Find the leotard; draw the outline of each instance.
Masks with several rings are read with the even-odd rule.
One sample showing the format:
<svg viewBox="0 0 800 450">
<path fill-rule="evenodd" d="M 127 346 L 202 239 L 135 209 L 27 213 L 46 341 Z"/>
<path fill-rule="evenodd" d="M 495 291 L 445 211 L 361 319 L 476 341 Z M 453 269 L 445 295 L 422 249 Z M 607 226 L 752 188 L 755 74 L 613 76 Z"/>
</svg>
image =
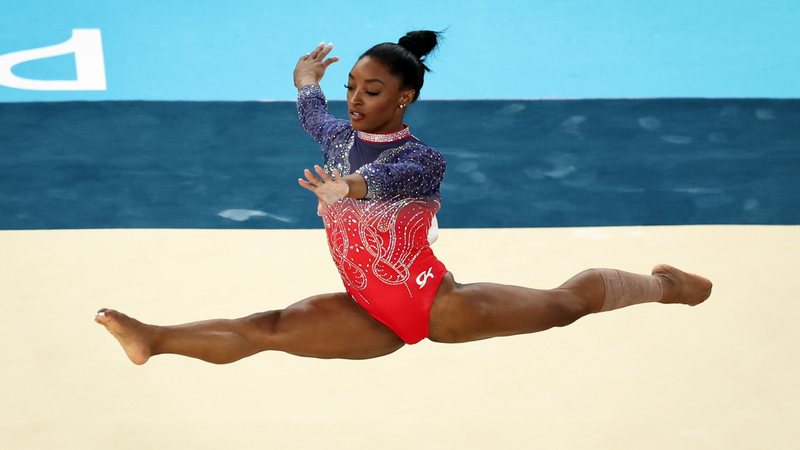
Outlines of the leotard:
<svg viewBox="0 0 800 450">
<path fill-rule="evenodd" d="M 411 135 L 408 128 L 392 134 L 371 134 L 354 130 L 349 121 L 337 119 L 328 113 L 326 99 L 318 85 L 306 85 L 299 89 L 297 105 L 301 126 L 322 146 L 325 170 L 329 173 L 335 168 L 343 174 L 359 173 L 366 179 L 367 195 L 362 199 L 344 198 L 329 206 L 317 209 L 324 223 L 331 255 L 349 295 L 373 317 L 395 332 L 406 343 L 413 344 L 428 336 L 430 308 L 446 268 L 432 253 L 429 237 L 436 213 L 440 207 L 440 187 L 446 164 L 443 156 Z"/>
</svg>

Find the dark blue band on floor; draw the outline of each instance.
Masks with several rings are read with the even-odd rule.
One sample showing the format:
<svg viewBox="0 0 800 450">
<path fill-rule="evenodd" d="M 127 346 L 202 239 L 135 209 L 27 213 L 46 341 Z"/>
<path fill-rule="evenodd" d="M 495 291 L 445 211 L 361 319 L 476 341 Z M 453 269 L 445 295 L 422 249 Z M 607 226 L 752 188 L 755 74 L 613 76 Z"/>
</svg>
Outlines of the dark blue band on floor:
<svg viewBox="0 0 800 450">
<path fill-rule="evenodd" d="M 448 161 L 439 220 L 442 227 L 523 227 L 706 224 L 800 224 L 800 100 L 724 99 L 654 99 L 648 100 L 516 101 L 432 101 L 415 103 L 406 119 L 415 135 L 444 154 Z M 0 229 L 141 228 L 320 228 L 314 197 L 295 183 L 304 168 L 321 161 L 318 146 L 298 127 L 294 103 L 222 102 L 69 102 L 0 104 Z M 344 102 L 331 102 L 331 111 L 345 118 Z"/>
</svg>

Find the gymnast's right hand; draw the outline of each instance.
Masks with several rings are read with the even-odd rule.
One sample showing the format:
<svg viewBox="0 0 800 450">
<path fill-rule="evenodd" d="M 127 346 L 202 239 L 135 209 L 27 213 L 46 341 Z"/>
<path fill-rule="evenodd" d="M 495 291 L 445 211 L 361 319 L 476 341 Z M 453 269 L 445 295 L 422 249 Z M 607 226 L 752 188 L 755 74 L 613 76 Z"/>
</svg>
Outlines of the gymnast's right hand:
<svg viewBox="0 0 800 450">
<path fill-rule="evenodd" d="M 323 42 L 310 52 L 299 59 L 294 70 L 294 81 L 295 87 L 299 89 L 301 87 L 308 84 L 318 84 L 322 78 L 328 66 L 333 63 L 339 61 L 338 57 L 325 58 L 333 48 L 333 43 L 328 43 L 327 45 Z"/>
</svg>

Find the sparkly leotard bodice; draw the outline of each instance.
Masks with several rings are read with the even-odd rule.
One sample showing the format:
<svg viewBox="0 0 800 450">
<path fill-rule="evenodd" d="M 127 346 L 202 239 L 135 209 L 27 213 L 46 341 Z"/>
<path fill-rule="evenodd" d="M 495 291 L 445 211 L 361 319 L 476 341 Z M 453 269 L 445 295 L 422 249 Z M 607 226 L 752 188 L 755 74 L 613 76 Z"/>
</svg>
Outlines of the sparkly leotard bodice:
<svg viewBox="0 0 800 450">
<path fill-rule="evenodd" d="M 445 160 L 440 153 L 411 136 L 407 128 L 395 134 L 375 135 L 354 131 L 349 121 L 336 119 L 327 112 L 325 96 L 317 85 L 308 85 L 301 88 L 298 95 L 298 113 L 302 127 L 321 145 L 324 156 L 324 168 L 328 173 L 335 167 L 344 175 L 359 173 L 366 179 L 368 193 L 364 199 L 345 198 L 319 210 L 325 226 L 330 251 L 348 293 L 374 317 L 388 326 L 407 342 L 413 343 L 427 336 L 427 316 L 437 287 L 446 269 L 435 257 L 430 249 L 429 232 L 440 205 L 439 189 L 445 170 Z M 374 144 L 362 153 L 379 151 L 374 160 L 358 167 L 351 167 L 353 149 L 364 143 Z M 415 324 L 409 325 L 406 319 L 411 316 Z"/>
</svg>

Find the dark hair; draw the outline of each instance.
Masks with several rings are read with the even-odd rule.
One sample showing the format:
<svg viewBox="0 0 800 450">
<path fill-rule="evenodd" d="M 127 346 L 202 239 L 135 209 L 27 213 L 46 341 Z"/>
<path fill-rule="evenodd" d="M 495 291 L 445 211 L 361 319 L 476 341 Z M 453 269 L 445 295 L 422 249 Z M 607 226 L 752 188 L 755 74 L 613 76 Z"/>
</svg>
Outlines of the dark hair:
<svg viewBox="0 0 800 450">
<path fill-rule="evenodd" d="M 442 33 L 428 30 L 410 31 L 396 43 L 382 43 L 374 46 L 362 54 L 359 59 L 369 56 L 385 64 L 391 73 L 400 77 L 402 87 L 411 87 L 414 91 L 413 102 L 417 99 L 424 82 L 424 73 L 431 70 L 425 64 L 426 56 L 432 52 L 437 46 Z"/>
</svg>

